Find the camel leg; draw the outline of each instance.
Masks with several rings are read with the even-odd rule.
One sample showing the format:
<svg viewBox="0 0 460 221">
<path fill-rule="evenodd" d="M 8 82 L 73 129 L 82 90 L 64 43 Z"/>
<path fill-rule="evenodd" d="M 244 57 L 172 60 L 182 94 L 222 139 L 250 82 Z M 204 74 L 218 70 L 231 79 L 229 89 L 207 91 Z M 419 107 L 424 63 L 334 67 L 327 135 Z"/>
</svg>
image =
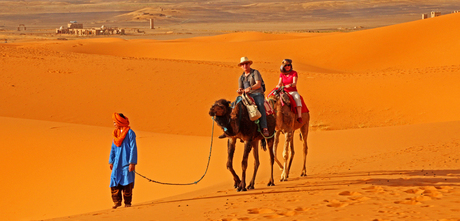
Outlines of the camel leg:
<svg viewBox="0 0 460 221">
<path fill-rule="evenodd" d="M 284 168 L 282 164 L 277 158 L 277 149 L 279 142 L 279 136 L 281 135 L 281 131 L 276 131 L 275 138 L 274 137 L 273 153 L 275 162 L 277 163 L 281 171 L 282 169 L 283 171 L 283 167 Z"/>
<path fill-rule="evenodd" d="M 285 132 L 285 142 L 283 154 L 284 164 L 283 168 L 284 168 L 282 172 L 280 181 L 287 181 L 289 170 L 288 164 L 289 158 L 290 153 L 289 152 L 290 143 L 292 140 L 292 132 Z"/>
<path fill-rule="evenodd" d="M 254 169 L 253 176 L 247 188 L 248 189 L 254 189 L 256 175 L 260 164 L 259 158 L 258 145 L 258 141 L 253 141 L 251 145 L 253 150 L 254 162 Z"/>
<path fill-rule="evenodd" d="M 305 123 L 300 129 L 300 131 L 303 137 L 303 164 L 302 171 L 300 176 L 303 177 L 303 176 L 307 176 L 306 169 L 306 160 L 308 152 L 307 138 L 309 130 L 309 123 L 310 117 L 309 113 L 304 113 L 303 115 L 303 119 L 305 122 Z"/>
<path fill-rule="evenodd" d="M 271 172 L 270 178 L 268 183 L 267 186 L 275 186 L 273 175 L 274 170 L 273 172 L 274 163 L 275 159 L 274 158 L 274 153 L 273 151 L 269 151 L 270 158 L 270 162 Z M 274 148 L 274 138 L 272 138 L 267 140 L 268 149 L 271 150 Z"/>
<path fill-rule="evenodd" d="M 295 154 L 294 145 L 294 131 L 290 133 L 293 135 L 291 135 L 289 143 L 290 152 L 289 157 L 288 170 L 287 168 L 286 178 L 289 178 L 289 174 L 292 164 L 293 159 Z"/>
<path fill-rule="evenodd" d="M 234 181 L 234 188 L 237 188 L 240 184 L 241 182 L 238 176 L 233 168 L 233 159 L 235 150 L 236 138 L 230 138 L 232 139 L 228 139 L 228 155 L 227 168 L 231 173 L 233 175 Z"/>
<path fill-rule="evenodd" d="M 247 141 L 246 141 L 244 145 L 244 150 L 242 164 L 242 175 L 240 184 L 237 189 L 238 193 L 240 191 L 247 191 L 246 186 L 246 172 L 248 164 L 248 157 L 251 150 L 252 149 L 251 142 Z"/>
</svg>

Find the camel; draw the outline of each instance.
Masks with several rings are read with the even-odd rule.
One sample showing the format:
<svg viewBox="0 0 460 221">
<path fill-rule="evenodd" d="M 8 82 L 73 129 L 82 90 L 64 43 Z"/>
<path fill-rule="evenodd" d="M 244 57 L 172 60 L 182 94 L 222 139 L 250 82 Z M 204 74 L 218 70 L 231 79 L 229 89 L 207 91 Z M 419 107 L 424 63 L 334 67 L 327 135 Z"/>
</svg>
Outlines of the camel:
<svg viewBox="0 0 460 221">
<path fill-rule="evenodd" d="M 223 99 L 221 99 L 216 101 L 212 107 L 210 108 L 209 115 L 215 118 L 216 123 L 223 129 L 228 139 L 228 153 L 227 168 L 233 176 L 234 182 L 234 187 L 239 191 L 245 191 L 248 189 L 254 189 L 254 185 L 257 172 L 259 165 L 258 142 L 262 140 L 262 146 L 264 150 L 266 150 L 265 143 L 268 144 L 269 150 L 272 150 L 274 142 L 273 136 L 270 138 L 265 139 L 262 134 L 258 130 L 258 125 L 249 119 L 249 115 L 247 109 L 241 102 L 237 102 L 234 108 L 230 107 L 230 101 Z M 242 164 L 242 170 L 241 181 L 233 168 L 233 158 L 237 139 L 244 141 L 244 150 Z M 253 176 L 249 184 L 246 189 L 246 172 L 248 161 L 248 155 L 253 148 L 254 160 L 255 158 Z M 267 118 L 268 129 L 270 134 L 274 133 L 276 121 L 274 116 L 270 114 Z M 273 151 L 269 151 L 271 167 L 271 177 L 267 185 L 270 186 L 274 186 L 273 172 L 274 158 Z"/>
<path fill-rule="evenodd" d="M 303 138 L 303 164 L 302 171 L 300 176 L 307 176 L 306 169 L 306 159 L 308 151 L 307 139 L 308 133 L 310 116 L 308 112 L 302 114 L 302 123 L 297 122 L 296 119 L 297 117 L 295 113 L 291 111 L 290 102 L 288 96 L 283 90 L 283 88 L 275 90 L 269 94 L 268 100 L 273 104 L 275 112 L 276 118 L 276 131 L 273 151 L 276 162 L 282 171 L 281 177 L 280 181 L 287 181 L 295 152 L 293 138 L 295 130 L 300 129 L 301 139 Z M 281 133 L 285 133 L 285 142 L 283 154 L 284 162 L 285 163 L 281 164 L 276 155 L 277 148 L 279 141 L 279 137 Z M 282 102 L 279 100 L 282 99 Z"/>
</svg>

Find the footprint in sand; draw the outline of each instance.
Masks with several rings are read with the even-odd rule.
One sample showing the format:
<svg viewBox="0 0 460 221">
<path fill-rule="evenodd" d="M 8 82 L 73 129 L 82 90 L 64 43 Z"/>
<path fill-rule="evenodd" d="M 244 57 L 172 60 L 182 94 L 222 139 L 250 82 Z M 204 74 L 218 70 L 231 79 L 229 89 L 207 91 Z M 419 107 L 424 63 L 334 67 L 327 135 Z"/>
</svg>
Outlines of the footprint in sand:
<svg viewBox="0 0 460 221">
<path fill-rule="evenodd" d="M 355 196 L 362 195 L 361 193 L 357 192 L 348 191 L 344 191 L 340 193 L 339 194 L 339 195 L 346 196 Z"/>
<path fill-rule="evenodd" d="M 449 186 L 440 186 L 435 188 L 440 192 L 448 193 L 449 192 L 454 189 L 453 187 Z"/>
<path fill-rule="evenodd" d="M 268 215 L 264 216 L 264 218 L 274 219 L 284 217 L 290 217 L 294 216 L 298 214 L 295 210 L 292 211 L 280 212 L 276 214 Z"/>
<path fill-rule="evenodd" d="M 406 200 L 402 201 L 397 201 L 393 203 L 398 204 L 413 205 L 418 205 L 422 204 L 418 201 L 414 200 Z"/>
<path fill-rule="evenodd" d="M 434 186 L 423 186 L 425 187 L 420 187 L 420 189 L 425 190 L 436 190 L 438 189 Z"/>
<path fill-rule="evenodd" d="M 443 194 L 439 192 L 436 190 L 425 190 L 422 194 L 422 195 L 430 197 L 439 198 L 443 197 Z"/>
<path fill-rule="evenodd" d="M 280 218 L 284 216 L 278 214 L 274 214 L 272 215 L 268 215 L 264 216 L 264 218 L 273 219 Z"/>
<path fill-rule="evenodd" d="M 305 211 L 309 211 L 313 209 L 314 208 L 308 207 L 299 207 L 295 208 L 295 211 L 300 211 L 301 212 Z"/>
<path fill-rule="evenodd" d="M 297 215 L 298 213 L 294 210 L 290 211 L 288 211 L 280 213 L 280 215 L 283 215 L 287 217 L 291 217 Z"/>
<path fill-rule="evenodd" d="M 326 202 L 328 202 L 327 206 L 330 207 L 340 208 L 345 207 L 349 205 L 348 203 L 337 201 L 339 200 L 335 200 L 327 201 L 326 199 Z"/>
<path fill-rule="evenodd" d="M 369 186 L 371 187 L 362 188 L 363 190 L 367 190 L 367 192 L 383 192 L 385 191 L 382 187 L 378 186 Z"/>
<path fill-rule="evenodd" d="M 248 213 L 251 214 L 265 214 L 273 213 L 277 212 L 271 209 L 265 208 L 255 208 L 253 209 L 248 209 Z"/>
<path fill-rule="evenodd" d="M 432 198 L 428 196 L 426 196 L 420 195 L 422 196 L 417 196 L 412 198 L 406 199 L 409 200 L 413 200 L 421 202 L 422 201 L 427 201 L 432 200 Z"/>
<path fill-rule="evenodd" d="M 418 189 L 410 189 L 403 192 L 415 194 L 420 194 L 424 192 L 424 190 Z"/>
<path fill-rule="evenodd" d="M 352 196 L 347 198 L 354 201 L 361 201 L 359 202 L 370 200 L 370 198 L 362 196 Z"/>
<path fill-rule="evenodd" d="M 217 220 L 218 221 L 242 221 L 240 220 L 246 221 L 255 220 L 254 218 L 242 217 L 240 218 L 225 218 Z"/>
</svg>

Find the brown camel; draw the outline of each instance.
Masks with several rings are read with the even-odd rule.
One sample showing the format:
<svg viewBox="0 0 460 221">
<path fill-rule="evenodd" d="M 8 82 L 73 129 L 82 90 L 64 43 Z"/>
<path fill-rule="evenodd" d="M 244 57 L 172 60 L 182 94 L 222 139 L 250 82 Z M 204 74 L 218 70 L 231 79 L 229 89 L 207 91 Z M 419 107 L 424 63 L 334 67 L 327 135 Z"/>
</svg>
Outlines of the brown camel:
<svg viewBox="0 0 460 221">
<path fill-rule="evenodd" d="M 262 140 L 262 146 L 265 151 L 266 149 L 264 140 L 268 143 L 269 150 L 272 150 L 274 141 L 273 137 L 265 139 L 262 134 L 258 131 L 258 125 L 249 119 L 249 115 L 247 109 L 241 102 L 237 102 L 234 108 L 230 107 L 230 101 L 223 99 L 221 99 L 216 101 L 209 111 L 209 115 L 214 117 L 217 124 L 221 127 L 228 138 L 228 155 L 227 168 L 233 176 L 234 180 L 234 187 L 239 191 L 245 191 L 248 189 L 254 189 L 254 185 L 257 172 L 259 165 L 258 142 Z M 233 168 L 233 158 L 237 139 L 240 139 L 244 141 L 244 151 L 242 163 L 242 170 L 241 181 Z M 254 171 L 253 176 L 249 184 L 246 189 L 246 172 L 248 161 L 248 156 L 252 148 L 255 161 L 254 166 Z M 269 115 L 267 118 L 268 129 L 270 134 L 274 133 L 276 121 L 274 115 Z M 274 186 L 273 171 L 274 157 L 273 152 L 269 151 L 270 155 L 271 171 L 271 177 L 267 186 Z"/>
<path fill-rule="evenodd" d="M 276 132 L 275 136 L 274 149 L 273 149 L 275 160 L 281 169 L 283 170 L 280 181 L 287 181 L 295 152 L 293 138 L 295 130 L 300 129 L 301 137 L 303 140 L 303 164 L 302 171 L 300 176 L 307 176 L 306 171 L 306 159 L 308 151 L 307 139 L 308 133 L 310 116 L 308 112 L 302 114 L 302 124 L 296 121 L 297 117 L 295 113 L 291 111 L 290 102 L 287 94 L 281 88 L 269 94 L 268 100 L 273 104 L 275 110 L 276 120 Z M 284 164 L 280 163 L 276 156 L 277 147 L 279 142 L 279 137 L 281 133 L 285 133 L 285 142 L 283 154 Z M 279 102 L 281 98 L 283 102 Z"/>
</svg>

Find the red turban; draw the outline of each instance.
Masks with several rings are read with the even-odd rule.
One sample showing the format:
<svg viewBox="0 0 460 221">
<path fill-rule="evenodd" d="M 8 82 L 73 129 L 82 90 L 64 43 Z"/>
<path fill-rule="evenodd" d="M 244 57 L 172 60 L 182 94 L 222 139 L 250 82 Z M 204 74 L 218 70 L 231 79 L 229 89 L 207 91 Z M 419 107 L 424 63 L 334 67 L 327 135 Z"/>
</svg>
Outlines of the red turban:
<svg viewBox="0 0 460 221">
<path fill-rule="evenodd" d="M 114 144 L 118 147 L 120 147 L 130 128 L 129 125 L 129 121 L 127 117 L 123 117 L 119 114 L 118 113 L 114 113 L 112 117 L 114 122 L 118 125 L 121 129 L 116 128 L 113 132 L 114 140 Z"/>
</svg>

